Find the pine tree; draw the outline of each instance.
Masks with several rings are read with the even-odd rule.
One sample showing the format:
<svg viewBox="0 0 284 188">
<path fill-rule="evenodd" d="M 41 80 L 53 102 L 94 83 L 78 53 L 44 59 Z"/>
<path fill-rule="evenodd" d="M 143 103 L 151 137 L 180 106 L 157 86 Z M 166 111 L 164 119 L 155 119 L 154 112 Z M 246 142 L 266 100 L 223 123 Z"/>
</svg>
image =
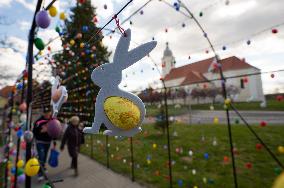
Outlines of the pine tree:
<svg viewBox="0 0 284 188">
<path fill-rule="evenodd" d="M 91 4 L 90 0 L 87 0 L 82 3 L 77 3 L 75 7 L 71 9 L 70 19 L 65 21 L 65 27 L 60 31 L 61 35 L 63 50 L 61 53 L 55 55 L 54 59 L 57 65 L 55 71 L 65 82 L 61 83 L 66 86 L 69 94 L 67 103 L 62 106 L 59 116 L 60 117 L 68 118 L 74 115 L 78 115 L 83 123 L 87 126 L 93 121 L 95 98 L 99 90 L 100 89 L 91 82 L 91 73 L 94 68 L 101 64 L 108 63 L 108 58 L 110 54 L 102 43 L 102 33 L 95 35 L 99 29 L 96 25 L 96 18 L 95 9 Z"/>
</svg>

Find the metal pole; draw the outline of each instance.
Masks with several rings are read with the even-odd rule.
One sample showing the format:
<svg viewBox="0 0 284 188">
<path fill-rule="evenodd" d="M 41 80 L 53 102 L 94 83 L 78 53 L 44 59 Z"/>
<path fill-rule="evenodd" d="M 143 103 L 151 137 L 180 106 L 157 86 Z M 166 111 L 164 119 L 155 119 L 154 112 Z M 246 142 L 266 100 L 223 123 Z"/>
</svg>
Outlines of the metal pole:
<svg viewBox="0 0 284 188">
<path fill-rule="evenodd" d="M 133 183 L 135 180 L 134 165 L 134 161 L 133 146 L 133 139 L 134 138 L 130 137 L 130 144 L 131 158 L 131 171 L 132 179 Z"/>
<path fill-rule="evenodd" d="M 222 88 L 224 100 L 228 99 L 227 98 L 226 83 L 226 79 L 224 76 L 221 64 L 218 56 L 214 48 L 214 47 L 201 24 L 199 22 L 193 14 L 181 0 L 178 0 L 181 6 L 182 7 L 186 10 L 189 15 L 194 21 L 202 32 L 204 36 L 209 44 L 215 56 L 215 58 L 219 66 L 219 70 L 222 83 Z M 235 158 L 233 151 L 233 143 L 231 125 L 229 111 L 228 107 L 227 109 L 226 107 L 226 111 L 228 130 L 230 146 L 230 151 L 232 159 L 232 166 L 233 170 L 234 182 L 235 188 L 238 188 L 237 175 L 236 171 Z"/>
<path fill-rule="evenodd" d="M 171 154 L 170 141 L 169 124 L 168 112 L 167 95 L 167 89 L 163 80 L 162 80 L 164 88 L 164 97 L 165 109 L 166 123 L 167 137 L 167 141 L 168 157 L 169 173 L 170 184 L 170 188 L 174 187 L 173 186 L 172 177 L 172 165 Z"/>
<path fill-rule="evenodd" d="M 14 103 L 14 91 L 12 91 L 11 94 L 11 102 L 10 100 L 11 106 L 10 113 L 8 115 L 8 122 L 9 120 L 8 127 L 8 131 L 6 147 L 6 151 L 7 151 L 6 155 L 6 159 L 5 174 L 5 181 L 4 188 L 7 188 L 8 184 L 8 180 L 9 170 L 8 166 L 9 162 L 10 154 L 10 147 L 9 145 L 11 141 L 11 128 L 9 124 L 12 124 L 13 111 Z"/>
<path fill-rule="evenodd" d="M 106 134 L 106 154 L 107 164 L 107 168 L 109 168 L 109 152 L 108 141 L 108 137 Z"/>
<path fill-rule="evenodd" d="M 28 70 L 28 76 L 27 93 L 27 97 L 26 101 L 27 105 L 27 109 L 29 109 L 30 106 L 32 101 L 32 87 L 33 77 L 32 79 L 33 65 L 34 60 L 33 53 L 33 43 L 35 35 L 35 27 L 36 29 L 35 17 L 37 13 L 40 9 L 41 8 L 42 0 L 38 0 L 37 2 L 36 9 L 34 15 L 32 25 L 29 34 L 28 53 L 27 52 Z M 32 143 L 28 142 L 26 148 L 26 163 L 31 157 L 31 155 Z M 31 122 L 28 120 L 31 119 L 31 110 L 28 110 L 27 113 L 27 126 L 28 130 L 31 130 Z M 31 179 L 28 175 L 26 178 L 25 185 L 26 188 L 31 188 Z"/>
</svg>

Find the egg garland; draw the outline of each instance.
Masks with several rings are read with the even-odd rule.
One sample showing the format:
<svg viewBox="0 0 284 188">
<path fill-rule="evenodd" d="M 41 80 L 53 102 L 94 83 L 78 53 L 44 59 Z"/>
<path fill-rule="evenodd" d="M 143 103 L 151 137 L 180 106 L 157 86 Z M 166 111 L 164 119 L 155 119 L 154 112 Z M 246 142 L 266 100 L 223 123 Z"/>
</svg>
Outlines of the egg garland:
<svg viewBox="0 0 284 188">
<path fill-rule="evenodd" d="M 114 63 L 104 64 L 96 68 L 92 73 L 91 77 L 93 82 L 101 88 L 97 97 L 95 105 L 96 108 L 94 121 L 91 128 L 85 128 L 84 133 L 91 133 L 95 134 L 99 132 L 102 123 L 106 126 L 108 130 L 104 131 L 104 135 L 115 136 L 122 136 L 131 137 L 140 132 L 141 132 L 141 125 L 145 117 L 145 107 L 141 99 L 135 95 L 117 88 L 121 81 L 121 71 L 134 64 L 141 59 L 146 56 L 156 47 L 157 43 L 156 41 L 152 41 L 137 47 L 129 52 L 129 48 L 131 37 L 131 30 L 129 29 L 125 31 L 125 35 L 122 35 L 117 45 L 113 60 Z M 112 80 L 108 75 L 113 75 L 110 77 L 116 77 L 117 79 Z"/>
<path fill-rule="evenodd" d="M 35 21 L 38 27 L 45 29 L 49 27 L 51 21 L 46 10 L 42 10 L 40 11 L 36 14 Z"/>
</svg>

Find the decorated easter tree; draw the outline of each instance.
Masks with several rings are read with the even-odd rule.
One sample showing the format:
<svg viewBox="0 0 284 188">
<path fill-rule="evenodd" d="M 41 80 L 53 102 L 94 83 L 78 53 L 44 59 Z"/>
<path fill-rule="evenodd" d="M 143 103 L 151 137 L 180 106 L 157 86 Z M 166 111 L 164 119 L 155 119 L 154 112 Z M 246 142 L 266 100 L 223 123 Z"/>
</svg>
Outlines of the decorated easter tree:
<svg viewBox="0 0 284 188">
<path fill-rule="evenodd" d="M 108 62 L 108 58 L 110 54 L 102 43 L 102 33 L 96 34 L 99 29 L 96 25 L 98 20 L 96 16 L 95 9 L 91 4 L 90 0 L 87 0 L 82 3 L 78 3 L 71 11 L 70 18 L 65 20 L 65 28 L 56 29 L 62 34 L 62 41 L 63 51 L 53 57 L 58 67 L 55 69 L 56 75 L 60 76 L 62 80 L 66 80 L 66 83 L 63 83 L 67 88 L 69 92 L 68 102 L 63 107 L 59 116 L 68 118 L 73 115 L 78 115 L 82 121 L 88 122 L 93 115 L 95 101 L 99 88 L 92 83 L 90 76 L 92 71 L 95 67 Z"/>
</svg>

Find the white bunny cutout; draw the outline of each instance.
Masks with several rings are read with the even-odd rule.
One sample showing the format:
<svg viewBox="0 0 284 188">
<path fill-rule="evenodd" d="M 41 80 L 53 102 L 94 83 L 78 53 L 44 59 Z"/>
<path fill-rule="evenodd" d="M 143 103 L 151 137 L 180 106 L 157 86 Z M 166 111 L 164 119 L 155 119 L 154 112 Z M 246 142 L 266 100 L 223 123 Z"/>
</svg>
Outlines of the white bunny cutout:
<svg viewBox="0 0 284 188">
<path fill-rule="evenodd" d="M 66 87 L 64 86 L 60 86 L 60 79 L 57 75 L 55 79 L 55 80 L 52 86 L 51 93 L 51 104 L 53 108 L 53 113 L 52 117 L 55 118 L 56 118 L 59 111 L 62 105 L 62 104 L 66 102 L 68 97 L 68 93 Z"/>
<path fill-rule="evenodd" d="M 122 77 L 122 70 L 123 70 L 134 64 L 141 59 L 146 56 L 156 47 L 157 43 L 156 41 L 149 42 L 139 46 L 132 50 L 128 51 L 131 39 L 131 30 L 129 29 L 125 31 L 125 35 L 122 35 L 119 41 L 114 54 L 113 63 L 104 64 L 100 66 L 93 70 L 91 77 L 92 81 L 101 88 L 97 96 L 95 106 L 95 117 L 93 122 L 92 127 L 88 127 L 84 129 L 84 133 L 90 133 L 94 134 L 98 133 L 102 124 L 106 126 L 108 130 L 104 131 L 104 135 L 114 136 L 131 137 L 136 134 L 142 131 L 141 125 L 145 117 L 145 108 L 144 104 L 141 99 L 137 96 L 131 93 L 122 90 L 117 86 L 121 83 Z M 111 118 L 110 111 L 106 111 L 106 105 L 107 101 L 111 100 L 112 98 L 121 99 L 121 105 L 126 105 L 129 107 L 129 111 L 118 115 L 120 117 L 123 115 L 127 114 L 124 120 L 125 121 L 132 123 L 131 126 L 126 127 L 122 126 L 118 126 Z M 134 119 L 131 115 L 127 116 L 128 114 L 132 114 L 133 111 L 140 111 L 138 116 L 136 112 L 136 115 Z M 128 118 L 133 118 L 126 120 Z"/>
</svg>

